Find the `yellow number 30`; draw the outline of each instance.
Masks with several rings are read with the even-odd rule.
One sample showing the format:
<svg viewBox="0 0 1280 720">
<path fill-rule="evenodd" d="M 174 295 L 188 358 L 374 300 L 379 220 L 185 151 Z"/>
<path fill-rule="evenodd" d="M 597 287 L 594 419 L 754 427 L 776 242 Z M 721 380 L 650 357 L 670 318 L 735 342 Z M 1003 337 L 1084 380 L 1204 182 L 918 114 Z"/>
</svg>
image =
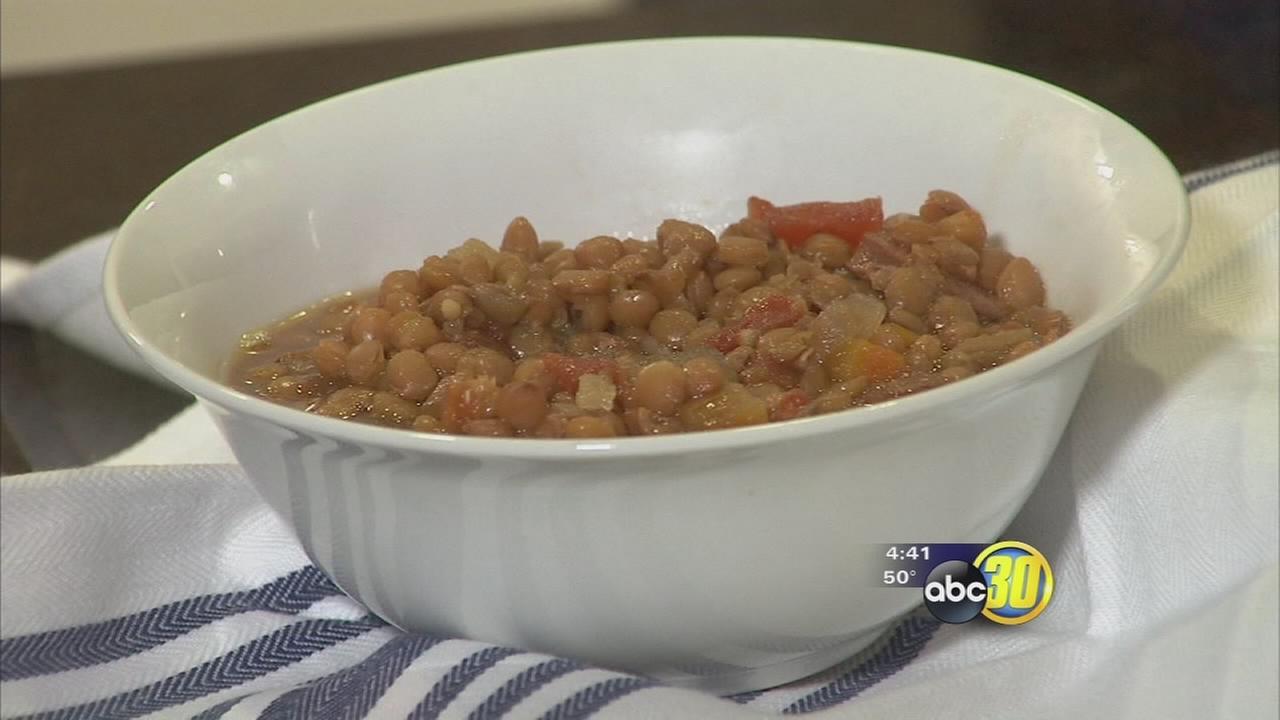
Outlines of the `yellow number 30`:
<svg viewBox="0 0 1280 720">
<path fill-rule="evenodd" d="M 991 545 L 978 557 L 977 566 L 987 575 L 989 582 L 988 600 L 982 614 L 997 623 L 1014 625 L 1027 622 L 1040 614 L 1048 603 L 1053 589 L 1053 577 L 1048 562 L 1041 553 L 1025 543 L 1006 541 Z"/>
</svg>

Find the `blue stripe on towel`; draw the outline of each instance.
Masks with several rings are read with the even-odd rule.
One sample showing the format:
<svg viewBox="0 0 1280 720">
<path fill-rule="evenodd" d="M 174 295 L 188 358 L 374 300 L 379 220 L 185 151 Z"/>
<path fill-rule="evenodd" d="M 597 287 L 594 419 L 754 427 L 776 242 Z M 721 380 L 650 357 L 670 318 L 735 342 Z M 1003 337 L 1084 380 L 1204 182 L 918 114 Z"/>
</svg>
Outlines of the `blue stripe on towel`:
<svg viewBox="0 0 1280 720">
<path fill-rule="evenodd" d="M 413 720 L 426 720 L 438 717 L 459 694 L 473 681 L 503 659 L 520 651 L 508 648 L 490 647 L 472 654 L 453 667 L 448 674 L 437 682 L 407 717 Z"/>
<path fill-rule="evenodd" d="M 1191 191 L 1200 189 L 1242 173 L 1247 172 L 1280 162 L 1280 150 L 1273 150 L 1267 152 L 1224 165 L 1193 173 L 1184 177 L 1184 182 L 1187 189 Z"/>
<path fill-rule="evenodd" d="M 316 680 L 276 698 L 260 715 L 260 720 L 285 720 L 293 718 L 313 718 L 317 720 L 326 720 L 330 718 L 363 718 L 408 666 L 428 649 L 440 642 L 437 638 L 415 635 L 403 635 L 393 639 L 356 665 Z"/>
<path fill-rule="evenodd" d="M 14 680 L 77 669 L 124 658 L 151 649 L 209 623 L 233 615 L 255 610 L 264 610 L 295 615 L 322 598 L 340 594 L 338 588 L 314 566 L 308 566 L 254 589 L 230 593 L 205 595 L 176 602 L 138 613 L 102 622 L 0 640 L 0 681 Z"/>
<path fill-rule="evenodd" d="M 542 662 L 527 669 L 509 680 L 469 714 L 467 720 L 483 720 L 501 717 L 530 695 L 549 682 L 570 673 L 585 668 L 582 664 L 576 661 L 560 658 Z"/>
<path fill-rule="evenodd" d="M 541 716 L 541 720 L 580 720 L 588 717 L 613 702 L 638 690 L 654 687 L 656 683 L 639 677 L 616 677 L 592 685 L 581 690 L 552 708 Z"/>
<path fill-rule="evenodd" d="M 229 653 L 157 682 L 104 699 L 27 716 L 31 720 L 113 720 L 137 717 L 191 701 L 219 691 L 238 686 L 297 662 L 315 653 L 383 626 L 380 622 L 361 621 L 305 620 L 285 627 L 240 646 Z"/>
<path fill-rule="evenodd" d="M 783 710 L 786 715 L 811 712 L 839 704 L 851 699 L 872 686 L 896 673 L 910 663 L 920 652 L 941 625 L 936 619 L 913 616 L 898 624 L 892 631 L 885 645 L 864 662 L 833 679 L 824 686 L 795 701 Z"/>
</svg>

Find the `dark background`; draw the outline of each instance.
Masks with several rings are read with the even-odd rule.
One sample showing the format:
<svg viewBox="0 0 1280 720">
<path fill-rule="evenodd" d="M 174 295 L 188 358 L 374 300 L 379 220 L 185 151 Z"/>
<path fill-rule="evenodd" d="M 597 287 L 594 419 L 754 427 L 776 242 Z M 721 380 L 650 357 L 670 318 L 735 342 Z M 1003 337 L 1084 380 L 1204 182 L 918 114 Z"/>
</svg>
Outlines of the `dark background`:
<svg viewBox="0 0 1280 720">
<path fill-rule="evenodd" d="M 1280 146 L 1280 2 L 1048 1 L 856 2 L 849 0 L 635 0 L 619 13 L 587 20 L 563 21 L 0 79 L 0 253 L 38 260 L 88 235 L 117 225 L 145 193 L 198 154 L 277 115 L 342 91 L 423 69 L 501 53 L 595 41 L 679 35 L 791 35 L 849 39 L 915 47 L 979 60 L 1033 75 L 1092 99 L 1130 121 L 1165 150 L 1184 173 Z M 90 463 L 132 443 L 141 431 L 180 409 L 188 400 L 102 365 L 43 333 L 6 325 L 1 331 L 0 469 L 7 472 Z"/>
</svg>

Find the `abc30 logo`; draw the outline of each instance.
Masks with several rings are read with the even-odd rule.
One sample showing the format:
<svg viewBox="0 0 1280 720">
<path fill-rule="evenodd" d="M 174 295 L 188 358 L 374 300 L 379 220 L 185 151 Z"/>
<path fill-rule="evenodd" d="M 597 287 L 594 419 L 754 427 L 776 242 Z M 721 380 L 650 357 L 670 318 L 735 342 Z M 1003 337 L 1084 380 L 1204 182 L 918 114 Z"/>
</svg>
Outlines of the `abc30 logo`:
<svg viewBox="0 0 1280 720">
<path fill-rule="evenodd" d="M 1030 621 L 1041 614 L 1051 599 L 1053 588 L 1053 575 L 1048 562 L 1038 550 L 1024 543 L 1013 541 L 1001 541 L 986 547 L 972 564 L 957 559 L 941 563 L 930 571 L 924 586 L 925 605 L 936 618 L 947 623 L 965 623 L 981 615 L 998 624 L 1017 625 Z"/>
</svg>

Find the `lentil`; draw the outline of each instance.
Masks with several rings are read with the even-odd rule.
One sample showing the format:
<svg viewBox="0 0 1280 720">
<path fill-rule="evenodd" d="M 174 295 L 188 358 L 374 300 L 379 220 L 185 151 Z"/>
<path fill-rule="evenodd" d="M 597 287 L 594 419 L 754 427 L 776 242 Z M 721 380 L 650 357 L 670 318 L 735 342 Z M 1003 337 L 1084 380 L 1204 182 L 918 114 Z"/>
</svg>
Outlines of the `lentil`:
<svg viewBox="0 0 1280 720">
<path fill-rule="evenodd" d="M 245 333 L 232 363 L 231 384 L 276 403 L 327 416 L 428 432 L 494 437 L 596 438 L 732 428 L 838 411 L 928 390 L 988 370 L 1042 348 L 1071 329 L 1065 314 L 1047 307 L 1043 278 L 1033 264 L 990 241 L 983 216 L 955 193 L 932 190 L 916 214 L 899 214 L 880 221 L 879 200 L 777 207 L 759 200 L 763 213 L 730 225 L 719 238 L 702 225 L 671 219 L 658 226 L 655 241 L 599 235 L 572 247 L 541 239 L 528 219 L 518 216 L 507 226 L 498 249 L 474 238 L 440 256 L 426 257 L 418 270 L 392 269 L 371 292 L 344 294 L 266 329 Z"/>
</svg>

